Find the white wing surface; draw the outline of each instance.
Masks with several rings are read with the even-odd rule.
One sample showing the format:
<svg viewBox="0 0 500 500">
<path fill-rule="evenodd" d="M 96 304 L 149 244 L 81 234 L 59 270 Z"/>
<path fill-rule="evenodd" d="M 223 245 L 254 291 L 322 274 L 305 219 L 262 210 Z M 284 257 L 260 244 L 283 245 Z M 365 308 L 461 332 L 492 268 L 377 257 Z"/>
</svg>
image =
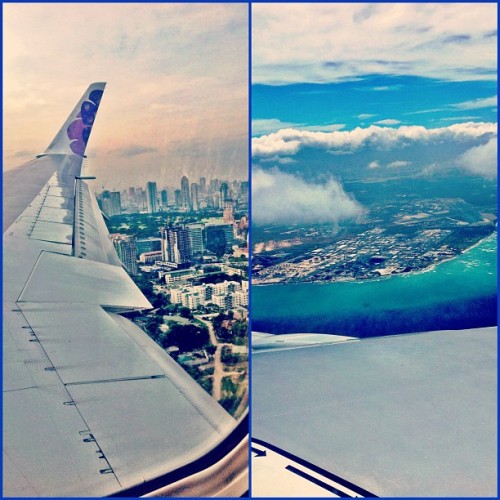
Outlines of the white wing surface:
<svg viewBox="0 0 500 500">
<path fill-rule="evenodd" d="M 320 343 L 314 337 L 308 346 L 300 335 L 301 346 L 290 335 L 280 344 L 272 343 L 272 337 L 252 355 L 252 432 L 254 452 L 252 478 L 254 496 L 309 496 L 450 497 L 497 497 L 497 328 L 432 332 Z"/>
</svg>

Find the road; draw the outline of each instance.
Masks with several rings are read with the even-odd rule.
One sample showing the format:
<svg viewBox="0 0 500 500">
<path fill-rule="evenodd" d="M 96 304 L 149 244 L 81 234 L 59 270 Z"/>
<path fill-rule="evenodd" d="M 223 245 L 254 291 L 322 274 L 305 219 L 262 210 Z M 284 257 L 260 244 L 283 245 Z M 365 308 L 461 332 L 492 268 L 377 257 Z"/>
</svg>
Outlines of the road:
<svg viewBox="0 0 500 500">
<path fill-rule="evenodd" d="M 212 323 L 209 321 L 204 320 L 201 316 L 193 316 L 198 320 L 203 323 L 207 326 L 211 342 L 216 348 L 214 356 L 214 366 L 212 396 L 219 402 L 221 398 L 221 387 L 222 379 L 224 375 L 223 365 L 221 361 L 221 351 L 223 346 L 228 344 L 219 343 L 215 334 Z"/>
</svg>

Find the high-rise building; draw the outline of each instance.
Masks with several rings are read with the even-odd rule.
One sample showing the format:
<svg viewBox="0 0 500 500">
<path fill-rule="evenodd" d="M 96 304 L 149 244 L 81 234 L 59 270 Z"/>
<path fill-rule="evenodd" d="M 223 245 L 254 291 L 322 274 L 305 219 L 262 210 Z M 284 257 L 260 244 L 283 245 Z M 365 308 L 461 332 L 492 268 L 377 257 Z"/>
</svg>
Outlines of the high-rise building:
<svg viewBox="0 0 500 500">
<path fill-rule="evenodd" d="M 138 273 L 136 258 L 137 251 L 136 250 L 136 237 L 134 236 L 122 234 L 111 234 L 110 236 L 114 246 L 120 259 L 124 266 L 130 274 L 135 275 Z"/>
<path fill-rule="evenodd" d="M 218 191 L 220 186 L 220 183 L 218 179 L 211 179 L 210 182 L 210 189 L 211 193 L 214 193 Z"/>
<path fill-rule="evenodd" d="M 106 190 L 101 193 L 100 199 L 102 211 L 109 217 L 121 214 L 121 199 L 120 192 L 111 192 Z"/>
<path fill-rule="evenodd" d="M 187 229 L 179 227 L 171 227 L 162 229 L 165 241 L 164 247 L 165 259 L 166 262 L 175 264 L 179 267 L 184 267 L 189 265 L 191 261 L 191 249 L 188 231 Z"/>
<path fill-rule="evenodd" d="M 186 228 L 188 232 L 192 256 L 198 255 L 202 255 L 204 250 L 204 224 L 198 223 L 187 224 Z"/>
<path fill-rule="evenodd" d="M 204 177 L 200 177 L 199 184 L 200 188 L 200 192 L 201 194 L 205 194 L 206 190 L 206 178 Z"/>
<path fill-rule="evenodd" d="M 140 210 L 144 209 L 147 205 L 147 197 L 146 193 L 141 186 L 136 189 L 136 202 Z"/>
<path fill-rule="evenodd" d="M 199 210 L 199 185 L 196 183 L 192 183 L 191 186 L 191 206 L 192 210 L 197 211 Z"/>
<path fill-rule="evenodd" d="M 162 208 L 165 210 L 167 208 L 168 202 L 168 196 L 166 188 L 161 191 L 161 202 Z"/>
<path fill-rule="evenodd" d="M 181 209 L 186 211 L 190 211 L 191 209 L 191 201 L 189 185 L 189 181 L 187 177 L 183 176 L 181 180 Z"/>
<path fill-rule="evenodd" d="M 176 189 L 174 192 L 175 205 L 177 208 L 181 208 L 182 204 L 182 200 L 181 191 L 180 189 Z"/>
<path fill-rule="evenodd" d="M 150 237 L 146 238 L 136 239 L 136 246 L 137 256 L 143 253 L 158 251 L 162 250 L 162 239 L 158 237 Z"/>
<path fill-rule="evenodd" d="M 110 196 L 111 206 L 112 213 L 108 215 L 119 215 L 122 213 L 121 204 L 121 193 L 119 192 L 110 192 Z"/>
<path fill-rule="evenodd" d="M 157 187 L 156 182 L 151 181 L 147 182 L 146 189 L 146 193 L 147 207 L 148 213 L 157 213 Z"/>
<path fill-rule="evenodd" d="M 205 237 L 206 241 L 205 245 L 206 249 L 214 253 L 219 256 L 222 256 L 223 254 L 232 252 L 232 246 L 234 243 L 234 237 L 233 224 L 229 223 L 223 223 L 221 224 L 207 224 L 205 227 Z"/>
</svg>

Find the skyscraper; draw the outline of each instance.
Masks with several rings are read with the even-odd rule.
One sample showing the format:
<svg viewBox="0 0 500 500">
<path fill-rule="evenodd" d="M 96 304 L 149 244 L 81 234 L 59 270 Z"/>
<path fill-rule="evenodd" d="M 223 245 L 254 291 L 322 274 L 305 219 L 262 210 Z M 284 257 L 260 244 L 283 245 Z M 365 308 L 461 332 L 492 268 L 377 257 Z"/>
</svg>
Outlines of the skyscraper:
<svg viewBox="0 0 500 500">
<path fill-rule="evenodd" d="M 182 204 L 182 200 L 181 191 L 180 189 L 176 189 L 174 192 L 175 207 L 177 208 L 181 208 Z"/>
<path fill-rule="evenodd" d="M 104 213 L 110 217 L 116 215 L 121 215 L 121 201 L 120 192 L 111 192 L 106 190 L 101 193 L 100 202 L 101 200 L 101 208 Z"/>
<path fill-rule="evenodd" d="M 186 211 L 190 211 L 191 209 L 191 201 L 189 185 L 189 181 L 187 177 L 183 176 L 181 180 L 181 209 L 185 210 Z"/>
<path fill-rule="evenodd" d="M 157 213 L 157 187 L 156 182 L 151 181 L 146 184 L 146 193 L 147 207 L 148 213 Z"/>
<path fill-rule="evenodd" d="M 168 196 L 166 188 L 161 191 L 161 202 L 162 208 L 165 210 L 167 208 L 168 202 Z"/>
<path fill-rule="evenodd" d="M 196 183 L 192 183 L 191 186 L 191 206 L 192 210 L 197 211 L 199 210 L 199 185 Z"/>
<path fill-rule="evenodd" d="M 180 268 L 189 266 L 191 259 L 191 248 L 188 231 L 187 229 L 178 227 L 163 228 L 163 236 L 165 240 L 164 249 L 165 257 L 165 261 L 171 263 L 175 264 Z"/>
<path fill-rule="evenodd" d="M 192 255 L 202 255 L 204 250 L 204 243 L 203 239 L 204 235 L 204 224 L 198 223 L 187 224 L 186 229 L 187 227 L 190 242 L 191 252 Z"/>
<path fill-rule="evenodd" d="M 110 236 L 118 255 L 124 266 L 130 274 L 135 275 L 138 273 L 136 258 L 136 237 L 134 236 L 122 234 L 111 234 Z"/>
<path fill-rule="evenodd" d="M 220 257 L 225 253 L 231 253 L 234 242 L 234 237 L 233 224 L 229 223 L 224 223 L 220 224 L 208 224 L 205 226 L 206 248 Z"/>
</svg>

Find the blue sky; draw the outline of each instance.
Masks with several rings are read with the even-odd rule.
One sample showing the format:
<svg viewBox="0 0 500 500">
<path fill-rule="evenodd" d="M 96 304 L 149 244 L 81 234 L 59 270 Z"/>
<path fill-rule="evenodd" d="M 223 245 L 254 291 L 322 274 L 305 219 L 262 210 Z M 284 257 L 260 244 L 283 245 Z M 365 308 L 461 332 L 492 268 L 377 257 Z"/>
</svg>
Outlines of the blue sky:
<svg viewBox="0 0 500 500">
<path fill-rule="evenodd" d="M 258 84 L 252 86 L 252 100 L 253 135 L 259 135 L 290 127 L 300 129 L 312 127 L 316 130 L 352 129 L 356 127 L 366 127 L 373 124 L 393 126 L 404 125 L 420 125 L 430 128 L 442 127 L 460 122 L 474 121 L 497 122 L 496 82 L 491 80 L 481 81 L 448 81 L 415 76 L 373 75 L 366 75 L 354 81 L 330 83 L 298 83 L 281 86 Z M 329 124 L 338 126 L 329 128 Z"/>
<path fill-rule="evenodd" d="M 287 219 L 291 204 L 275 201 L 293 199 L 296 212 L 315 221 L 324 216 L 340 219 L 352 217 L 358 212 L 352 207 L 353 195 L 343 189 L 348 180 L 379 181 L 396 178 L 463 176 L 479 176 L 494 186 L 497 169 L 497 5 L 493 3 L 314 3 L 255 4 L 252 9 L 252 168 L 253 222 Z"/>
</svg>

